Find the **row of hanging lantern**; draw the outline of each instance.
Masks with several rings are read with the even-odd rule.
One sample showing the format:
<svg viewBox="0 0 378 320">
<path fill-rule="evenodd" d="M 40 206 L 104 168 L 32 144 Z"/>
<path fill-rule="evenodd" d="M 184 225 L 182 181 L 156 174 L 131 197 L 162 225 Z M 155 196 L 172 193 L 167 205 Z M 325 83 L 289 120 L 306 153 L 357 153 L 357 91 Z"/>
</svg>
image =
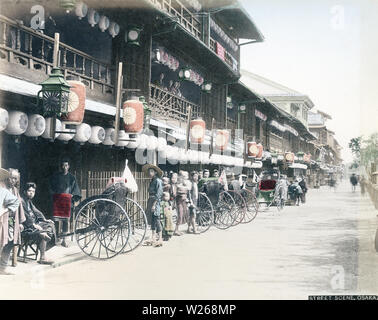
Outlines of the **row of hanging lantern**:
<svg viewBox="0 0 378 320">
<path fill-rule="evenodd" d="M 192 82 L 198 86 L 201 86 L 199 87 L 203 88 L 202 86 L 205 82 L 204 78 L 198 73 L 190 68 L 186 67 L 184 68 L 182 68 L 179 72 L 179 76 L 180 80 L 184 81 L 188 81 Z"/>
<path fill-rule="evenodd" d="M 174 71 L 178 70 L 178 69 L 180 65 L 180 61 L 170 54 L 164 49 L 160 47 L 155 49 L 154 49 L 152 53 L 152 60 L 154 63 L 158 63 L 166 66 L 170 69 Z"/>
<path fill-rule="evenodd" d="M 75 0 L 60 0 L 60 6 L 65 9 L 67 13 L 74 9 L 75 13 L 79 20 L 81 20 L 86 17 L 89 24 L 94 28 L 97 24 L 101 32 L 109 31 L 107 32 L 114 38 L 119 35 L 120 31 L 120 26 L 116 22 L 112 21 L 106 16 L 101 14 L 93 8 L 89 8 L 83 1 L 76 2 Z M 139 41 L 142 29 L 138 26 L 130 25 L 127 30 L 125 34 L 125 42 L 132 45 L 139 46 Z"/>
</svg>

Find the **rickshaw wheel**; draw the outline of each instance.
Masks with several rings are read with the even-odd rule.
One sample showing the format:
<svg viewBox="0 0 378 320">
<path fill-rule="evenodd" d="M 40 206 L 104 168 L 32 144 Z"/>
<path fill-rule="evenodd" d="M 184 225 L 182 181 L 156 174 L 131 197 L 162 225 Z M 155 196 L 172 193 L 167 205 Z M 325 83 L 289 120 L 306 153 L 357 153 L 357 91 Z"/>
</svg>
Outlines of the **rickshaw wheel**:
<svg viewBox="0 0 378 320">
<path fill-rule="evenodd" d="M 285 206 L 285 198 L 284 200 L 282 196 L 284 193 L 284 191 L 282 187 L 280 187 L 277 192 L 277 195 L 274 200 L 276 206 L 278 210 L 279 211 L 283 210 Z"/>
<path fill-rule="evenodd" d="M 241 222 L 241 223 L 246 224 L 252 222 L 256 217 L 258 213 L 259 208 L 259 204 L 254 193 L 251 191 L 247 189 L 243 189 L 241 193 L 245 200 L 247 208 L 244 218 Z"/>
<path fill-rule="evenodd" d="M 126 253 L 134 250 L 139 247 L 144 240 L 146 234 L 148 223 L 147 218 L 145 212 L 142 208 L 138 203 L 131 199 L 127 198 L 125 208 L 128 216 L 130 220 L 131 227 L 129 240 L 126 246 L 123 251 Z"/>
<path fill-rule="evenodd" d="M 196 216 L 197 230 L 201 233 L 203 233 L 209 230 L 213 222 L 214 218 L 214 210 L 211 202 L 209 198 L 203 193 L 199 193 L 198 204 Z"/>
<path fill-rule="evenodd" d="M 222 191 L 219 195 L 215 210 L 214 211 L 214 225 L 219 229 L 220 229 L 224 230 L 229 228 L 233 225 L 235 218 L 235 212 L 234 208 L 236 207 L 235 202 L 233 198 L 228 192 L 224 191 Z"/>
<path fill-rule="evenodd" d="M 75 237 L 78 245 L 83 252 L 87 255 L 99 259 L 109 259 L 114 257 L 123 251 L 130 237 L 130 220 L 125 211 L 118 203 L 106 198 L 102 196 L 93 197 L 83 205 L 79 207 L 75 221 Z"/>
<path fill-rule="evenodd" d="M 235 203 L 235 207 L 233 209 L 233 214 L 235 218 L 233 223 L 233 227 L 239 224 L 244 220 L 247 209 L 246 201 L 245 200 L 243 196 L 238 191 L 230 190 L 226 191 L 233 197 Z"/>
</svg>

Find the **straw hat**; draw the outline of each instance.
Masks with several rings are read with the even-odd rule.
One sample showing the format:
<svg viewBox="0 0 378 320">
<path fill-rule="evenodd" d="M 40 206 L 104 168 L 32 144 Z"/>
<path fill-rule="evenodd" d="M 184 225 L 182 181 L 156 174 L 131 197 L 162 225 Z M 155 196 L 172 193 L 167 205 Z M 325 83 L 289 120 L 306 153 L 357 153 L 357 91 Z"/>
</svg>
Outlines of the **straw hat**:
<svg viewBox="0 0 378 320">
<path fill-rule="evenodd" d="M 163 175 L 163 171 L 158 167 L 152 164 L 147 164 L 142 167 L 142 170 L 147 176 L 149 169 L 154 169 L 157 173 L 159 177 L 162 177 Z"/>
<path fill-rule="evenodd" d="M 0 181 L 3 181 L 10 177 L 10 174 L 8 170 L 1 168 L 0 169 Z"/>
</svg>

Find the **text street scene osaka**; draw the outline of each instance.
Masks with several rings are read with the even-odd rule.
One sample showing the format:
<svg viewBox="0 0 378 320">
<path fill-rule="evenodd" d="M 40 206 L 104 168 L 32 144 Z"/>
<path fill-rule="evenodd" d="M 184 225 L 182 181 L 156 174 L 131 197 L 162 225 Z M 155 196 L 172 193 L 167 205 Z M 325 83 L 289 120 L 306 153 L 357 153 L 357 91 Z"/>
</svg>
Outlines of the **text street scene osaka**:
<svg viewBox="0 0 378 320">
<path fill-rule="evenodd" d="M 0 6 L 0 278 L 3 299 L 73 299 L 184 300 L 307 299 L 311 296 L 330 295 L 352 295 L 376 297 L 378 293 L 378 129 L 366 114 L 375 112 L 372 102 L 350 111 L 342 95 L 350 84 L 328 88 L 328 79 L 314 81 L 315 66 L 301 71 L 302 62 L 316 53 L 304 51 L 305 43 L 288 42 L 288 48 L 298 48 L 297 67 L 290 71 L 285 63 L 291 61 L 287 51 L 273 49 L 281 43 L 282 29 L 290 33 L 296 25 L 298 39 L 311 30 L 303 21 L 269 19 L 268 7 L 260 1 L 214 0 L 99 0 L 21 1 L 4 0 Z M 180 308 L 146 305 L 141 315 L 166 313 L 170 317 L 184 313 L 232 314 L 238 306 L 228 303 Z M 345 11 L 351 16 L 356 8 L 321 4 L 307 18 L 314 18 L 325 7 L 333 27 Z M 294 15 L 296 2 L 287 0 L 286 8 L 272 0 L 270 4 L 287 17 Z M 350 129 L 358 114 L 362 124 Z M 361 82 L 371 79 L 361 71 Z M 366 2 L 358 10 L 369 10 Z M 374 97 L 365 93 L 363 101 Z M 323 60 L 324 67 L 333 63 Z"/>
</svg>

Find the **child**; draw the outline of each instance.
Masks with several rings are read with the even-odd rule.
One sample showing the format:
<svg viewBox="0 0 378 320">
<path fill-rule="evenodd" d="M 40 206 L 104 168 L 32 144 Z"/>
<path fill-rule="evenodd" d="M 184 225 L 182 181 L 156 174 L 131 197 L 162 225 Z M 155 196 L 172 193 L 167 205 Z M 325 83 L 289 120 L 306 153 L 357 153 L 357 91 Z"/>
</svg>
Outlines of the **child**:
<svg viewBox="0 0 378 320">
<path fill-rule="evenodd" d="M 170 196 L 169 192 L 164 192 L 163 195 L 161 203 L 161 219 L 163 227 L 163 239 L 164 241 L 168 241 L 172 236 L 174 232 L 174 227 L 172 217 L 173 208 L 172 210 L 172 204 L 170 200 Z"/>
</svg>

